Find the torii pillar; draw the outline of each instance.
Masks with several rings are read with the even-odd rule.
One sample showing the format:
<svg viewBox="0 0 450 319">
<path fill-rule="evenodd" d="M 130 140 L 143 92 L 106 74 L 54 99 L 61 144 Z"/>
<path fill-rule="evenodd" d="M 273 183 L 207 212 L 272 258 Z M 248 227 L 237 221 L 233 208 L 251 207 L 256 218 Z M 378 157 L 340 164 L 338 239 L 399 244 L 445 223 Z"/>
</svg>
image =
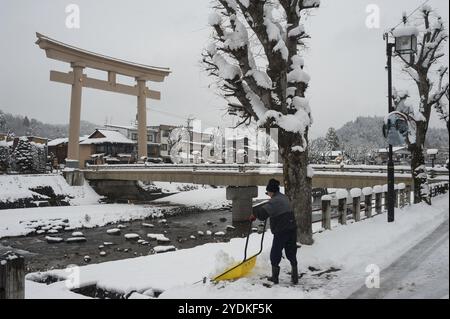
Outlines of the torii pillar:
<svg viewBox="0 0 450 319">
<path fill-rule="evenodd" d="M 73 70 L 74 80 L 72 86 L 71 97 L 70 114 L 69 135 L 68 152 L 68 156 L 66 162 L 66 166 L 73 168 L 79 168 L 79 148 L 80 130 L 81 108 L 82 98 L 83 76 L 84 65 L 80 63 L 72 63 L 71 65 Z"/>
<path fill-rule="evenodd" d="M 147 149 L 147 115 L 146 102 L 147 98 L 146 93 L 147 88 L 146 87 L 146 83 L 145 79 L 137 78 L 138 95 L 137 99 L 138 103 L 137 122 L 138 120 L 138 162 L 143 162 L 143 157 L 147 157 L 148 154 Z"/>
</svg>

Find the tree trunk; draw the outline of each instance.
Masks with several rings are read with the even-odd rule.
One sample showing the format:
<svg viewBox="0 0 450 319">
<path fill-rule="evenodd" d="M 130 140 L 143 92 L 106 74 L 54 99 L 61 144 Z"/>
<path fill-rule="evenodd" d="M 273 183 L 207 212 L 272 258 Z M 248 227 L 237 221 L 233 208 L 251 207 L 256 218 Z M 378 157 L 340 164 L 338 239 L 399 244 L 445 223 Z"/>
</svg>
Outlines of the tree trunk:
<svg viewBox="0 0 450 319">
<path fill-rule="evenodd" d="M 431 199 L 428 191 L 428 183 L 427 172 L 425 166 L 425 160 L 423 148 L 420 144 L 415 144 L 410 146 L 411 157 L 411 173 L 413 177 L 414 181 L 414 203 L 419 203 L 423 201 L 428 202 L 426 203 L 431 204 Z"/>
<path fill-rule="evenodd" d="M 298 228 L 298 241 L 303 244 L 308 245 L 313 245 L 312 230 L 312 179 L 307 176 L 308 158 L 308 152 L 306 151 L 301 153 L 297 152 L 292 152 L 291 148 L 295 145 L 301 145 L 302 138 L 297 134 L 286 132 L 282 132 L 279 136 L 280 154 L 283 160 L 283 171 L 286 190 L 286 194 L 289 198 L 293 206 Z"/>
<path fill-rule="evenodd" d="M 450 129 L 449 122 L 447 119 L 446 124 L 447 128 L 449 137 L 450 137 Z"/>
</svg>

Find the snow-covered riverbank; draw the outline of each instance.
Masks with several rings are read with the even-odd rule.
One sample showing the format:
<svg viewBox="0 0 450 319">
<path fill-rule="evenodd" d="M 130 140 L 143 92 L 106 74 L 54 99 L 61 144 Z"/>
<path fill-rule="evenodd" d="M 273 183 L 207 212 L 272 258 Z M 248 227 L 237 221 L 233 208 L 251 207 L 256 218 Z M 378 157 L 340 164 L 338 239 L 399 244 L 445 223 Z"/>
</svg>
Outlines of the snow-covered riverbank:
<svg viewBox="0 0 450 319">
<path fill-rule="evenodd" d="M 258 258 L 257 266 L 249 277 L 234 282 L 197 284 L 192 284 L 204 277 L 210 278 L 229 265 L 233 260 L 238 261 L 243 257 L 244 239 L 234 239 L 229 243 L 208 244 L 189 249 L 168 253 L 80 267 L 77 271 L 76 284 L 81 287 L 95 285 L 100 289 L 125 295 L 134 291 L 141 294 L 150 295 L 155 291 L 163 292 L 159 298 L 225 298 L 229 299 L 242 298 L 316 298 L 345 298 L 364 284 L 368 274 L 368 265 L 375 265 L 380 269 L 386 268 L 400 256 L 432 232 L 448 218 L 449 206 L 449 195 L 436 198 L 432 207 L 422 204 L 396 211 L 396 223 L 387 224 L 385 214 L 361 222 L 339 227 L 314 235 L 315 244 L 309 247 L 303 246 L 298 253 L 301 272 L 305 273 L 299 285 L 295 287 L 289 286 L 288 264 L 286 260 L 282 260 L 281 286 L 265 289 L 260 278 L 269 272 L 270 234 L 266 237 L 263 254 Z M 27 282 L 26 298 L 42 298 L 59 295 L 63 298 L 77 298 L 63 282 L 47 285 Z M 64 279 L 70 279 L 70 273 L 65 270 L 54 270 L 43 274 L 31 274 L 27 279 L 36 279 L 48 276 Z M 250 252 L 257 251 L 261 235 L 253 234 L 250 241 Z M 339 270 L 322 276 L 321 272 L 332 269 Z"/>
</svg>

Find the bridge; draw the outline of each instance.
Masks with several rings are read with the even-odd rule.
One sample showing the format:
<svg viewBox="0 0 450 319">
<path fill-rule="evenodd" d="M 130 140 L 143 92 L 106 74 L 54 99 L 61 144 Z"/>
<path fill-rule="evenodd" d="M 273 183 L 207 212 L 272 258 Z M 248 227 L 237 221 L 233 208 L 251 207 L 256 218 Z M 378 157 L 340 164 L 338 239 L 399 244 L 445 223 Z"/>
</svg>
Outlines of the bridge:
<svg viewBox="0 0 450 319">
<path fill-rule="evenodd" d="M 233 206 L 233 219 L 237 221 L 246 218 L 252 206 L 252 199 L 258 196 L 257 186 L 265 186 L 270 178 L 277 178 L 282 184 L 284 180 L 282 165 L 278 164 L 267 165 L 211 164 L 190 165 L 178 164 L 159 164 L 153 165 L 141 164 L 133 165 L 101 165 L 89 166 L 81 172 L 88 181 L 113 181 L 176 182 L 227 187 L 227 199 L 232 200 Z M 383 166 L 368 166 L 364 165 L 356 166 L 320 165 L 312 165 L 314 172 L 312 183 L 312 188 L 342 188 L 346 189 L 370 187 L 387 184 L 387 169 Z M 412 188 L 413 180 L 408 166 L 396 166 L 395 180 L 396 184 L 403 183 Z M 448 181 L 448 169 L 437 169 L 432 172 L 432 182 Z"/>
</svg>

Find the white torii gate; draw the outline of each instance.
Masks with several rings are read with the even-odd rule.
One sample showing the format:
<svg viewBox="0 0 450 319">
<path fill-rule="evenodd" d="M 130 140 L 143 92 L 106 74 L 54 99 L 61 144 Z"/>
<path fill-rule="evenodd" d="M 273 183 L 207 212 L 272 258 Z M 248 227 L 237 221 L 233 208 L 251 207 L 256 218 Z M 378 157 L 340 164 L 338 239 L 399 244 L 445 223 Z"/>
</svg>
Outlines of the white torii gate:
<svg viewBox="0 0 450 319">
<path fill-rule="evenodd" d="M 72 85 L 70 112 L 70 120 L 68 154 L 66 165 L 72 168 L 79 168 L 79 145 L 82 90 L 83 87 L 135 96 L 137 97 L 138 113 L 137 117 L 138 123 L 138 155 L 139 159 L 147 156 L 147 117 L 146 98 L 160 100 L 160 92 L 150 90 L 147 86 L 146 81 L 159 82 L 163 82 L 167 76 L 171 73 L 169 68 L 165 68 L 148 66 L 112 58 L 77 48 L 55 40 L 41 34 L 37 33 L 37 40 L 36 44 L 42 49 L 46 51 L 46 56 L 51 59 L 69 63 L 74 71 L 67 73 L 55 71 L 50 71 L 50 80 L 56 82 Z M 107 72 L 108 74 L 108 80 L 106 81 L 87 77 L 82 71 L 86 68 L 90 68 Z M 134 86 L 125 85 L 117 83 L 116 74 L 132 77 L 138 83 Z"/>
</svg>

